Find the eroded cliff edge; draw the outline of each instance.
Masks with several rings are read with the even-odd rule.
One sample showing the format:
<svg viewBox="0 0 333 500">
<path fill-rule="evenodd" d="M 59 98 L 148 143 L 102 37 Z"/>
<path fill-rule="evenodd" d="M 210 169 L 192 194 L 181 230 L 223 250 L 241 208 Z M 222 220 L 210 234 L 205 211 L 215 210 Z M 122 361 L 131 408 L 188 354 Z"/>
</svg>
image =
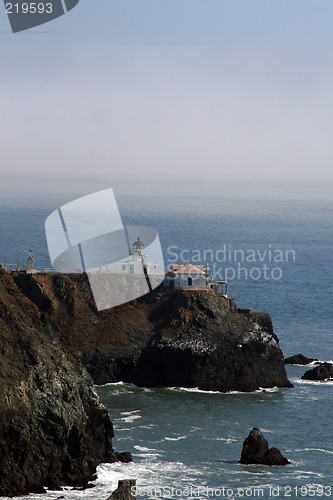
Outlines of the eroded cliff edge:
<svg viewBox="0 0 333 500">
<path fill-rule="evenodd" d="M 228 391 L 253 391 L 261 388 L 293 386 L 287 378 L 282 352 L 269 315 L 264 313 L 240 313 L 233 301 L 227 301 L 210 291 L 194 291 L 175 290 L 167 293 L 162 287 L 136 301 L 98 313 L 94 304 L 87 279 L 82 275 L 20 275 L 13 276 L 21 290 L 37 307 L 45 324 L 61 341 L 63 346 L 81 360 L 96 384 L 120 381 L 130 382 L 144 386 L 171 386 L 198 387 L 205 390 Z"/>
<path fill-rule="evenodd" d="M 9 496 L 43 491 L 43 486 L 57 487 L 59 485 L 85 485 L 92 477 L 99 463 L 117 461 L 112 446 L 113 428 L 106 409 L 102 406 L 93 390 L 92 380 L 77 358 L 61 346 L 58 335 L 44 316 L 41 308 L 39 308 L 21 292 L 14 282 L 14 276 L 0 270 L 0 496 Z"/>
</svg>

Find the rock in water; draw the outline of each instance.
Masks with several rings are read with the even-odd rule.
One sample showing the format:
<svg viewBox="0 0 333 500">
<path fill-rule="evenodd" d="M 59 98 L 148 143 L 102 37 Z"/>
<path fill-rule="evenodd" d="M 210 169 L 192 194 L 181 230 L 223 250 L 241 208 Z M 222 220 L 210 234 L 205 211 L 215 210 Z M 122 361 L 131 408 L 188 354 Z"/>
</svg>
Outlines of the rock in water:
<svg viewBox="0 0 333 500">
<path fill-rule="evenodd" d="M 0 471 L 0 496 L 12 496 L 32 492 L 43 491 L 43 485 L 55 488 L 65 484 L 83 486 L 92 478 L 96 470 L 96 466 L 102 462 L 115 462 L 116 457 L 112 447 L 113 427 L 106 409 L 100 403 L 93 389 L 92 380 L 76 358 L 64 350 L 59 341 L 58 337 L 37 306 L 26 297 L 14 283 L 12 275 L 0 270 Z"/>
<path fill-rule="evenodd" d="M 325 362 L 319 364 L 314 368 L 310 370 L 307 371 L 302 377 L 302 379 L 307 380 L 328 380 L 333 378 L 333 364 L 331 363 Z"/>
<path fill-rule="evenodd" d="M 255 427 L 251 431 L 248 437 L 244 441 L 241 456 L 239 463 L 247 465 L 251 464 L 272 465 L 286 465 L 290 463 L 281 453 L 278 449 L 274 447 L 270 449 L 267 441 L 263 436 L 260 430 Z"/>
<path fill-rule="evenodd" d="M 281 454 L 280 450 L 274 447 L 272 447 L 266 453 L 263 458 L 264 460 L 264 464 L 266 465 L 273 466 L 273 465 L 277 466 L 281 466 L 286 465 L 291 463 Z"/>
<path fill-rule="evenodd" d="M 119 480 L 118 485 L 118 487 L 107 500 L 135 500 L 135 495 L 134 497 L 132 493 L 134 492 L 136 485 L 136 480 L 133 480 L 128 479 L 124 480 Z"/>
<path fill-rule="evenodd" d="M 313 358 L 308 358 L 300 353 L 296 355 L 294 355 L 284 359 L 285 364 L 286 364 L 295 365 L 293 364 L 302 365 L 306 365 L 312 363 L 313 361 L 317 361 L 317 359 Z"/>
<path fill-rule="evenodd" d="M 245 464 L 262 464 L 264 455 L 268 452 L 269 448 L 268 442 L 263 436 L 260 430 L 255 427 L 251 431 L 248 437 L 244 440 L 241 456 L 240 463 Z"/>
<path fill-rule="evenodd" d="M 133 461 L 133 460 L 132 456 L 130 452 L 116 452 L 116 456 L 117 460 L 124 463 L 128 463 Z"/>
</svg>

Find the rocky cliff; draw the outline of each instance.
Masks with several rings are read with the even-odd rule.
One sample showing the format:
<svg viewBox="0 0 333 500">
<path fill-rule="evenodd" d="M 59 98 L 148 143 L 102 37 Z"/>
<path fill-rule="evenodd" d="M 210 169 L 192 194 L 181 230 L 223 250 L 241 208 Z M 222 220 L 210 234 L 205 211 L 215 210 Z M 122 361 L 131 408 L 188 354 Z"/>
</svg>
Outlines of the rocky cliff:
<svg viewBox="0 0 333 500">
<path fill-rule="evenodd" d="M 181 291 L 166 292 L 162 287 L 136 301 L 98 313 L 94 304 L 87 279 L 82 275 L 32 275 L 16 274 L 14 278 L 19 288 L 35 305 L 45 325 L 61 342 L 65 349 L 81 359 L 96 384 L 120 381 L 130 382 L 145 386 L 181 386 L 220 391 L 254 391 L 261 387 L 292 387 L 286 376 L 283 357 L 277 337 L 274 333 L 270 316 L 264 313 L 240 312 L 232 300 L 226 300 L 210 291 Z"/>
<path fill-rule="evenodd" d="M 55 332 L 43 311 L 52 306 L 47 293 L 38 307 L 34 301 L 40 292 L 38 279 L 30 278 L 31 290 L 25 290 L 26 295 L 15 285 L 14 276 L 0 270 L 0 496 L 43 491 L 43 486 L 56 487 L 61 484 L 84 485 L 91 479 L 99 463 L 116 461 L 116 457 L 112 447 L 113 427 L 106 410 L 100 403 L 93 390 L 92 380 L 77 358 L 63 348 L 60 343 L 61 325 Z"/>
</svg>

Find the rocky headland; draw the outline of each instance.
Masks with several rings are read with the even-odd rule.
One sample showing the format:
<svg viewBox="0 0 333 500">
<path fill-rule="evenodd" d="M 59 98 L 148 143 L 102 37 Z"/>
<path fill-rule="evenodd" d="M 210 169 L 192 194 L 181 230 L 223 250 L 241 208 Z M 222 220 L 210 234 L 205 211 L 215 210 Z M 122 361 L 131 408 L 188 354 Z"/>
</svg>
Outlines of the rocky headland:
<svg viewBox="0 0 333 500">
<path fill-rule="evenodd" d="M 97 312 L 90 290 L 88 281 L 84 275 L 35 275 L 19 274 L 13 277 L 21 291 L 37 308 L 45 325 L 55 334 L 66 350 L 80 359 L 96 384 L 121 381 L 134 383 L 141 386 L 172 386 L 197 387 L 204 390 L 226 391 L 253 391 L 263 388 L 292 386 L 287 378 L 282 352 L 269 315 L 265 313 L 240 312 L 232 299 L 227 300 L 207 290 L 175 290 L 169 293 L 161 286 L 153 292 L 132 302 L 101 312 Z"/>
<path fill-rule="evenodd" d="M 115 453 L 112 446 L 113 428 L 107 412 L 96 396 L 92 385 L 120 381 L 131 382 L 143 386 L 181 386 L 220 391 L 253 391 L 260 388 L 292 386 L 287 378 L 282 353 L 268 313 L 240 312 L 232 299 L 227 300 L 207 291 L 180 291 L 166 292 L 162 287 L 136 301 L 102 312 L 97 312 L 86 276 L 76 275 L 7 273 L 0 269 L 0 495 L 13 495 L 43 491 L 44 486 L 55 488 L 62 485 L 85 486 L 93 476 L 99 463 L 132 460 L 129 453 Z"/>
</svg>

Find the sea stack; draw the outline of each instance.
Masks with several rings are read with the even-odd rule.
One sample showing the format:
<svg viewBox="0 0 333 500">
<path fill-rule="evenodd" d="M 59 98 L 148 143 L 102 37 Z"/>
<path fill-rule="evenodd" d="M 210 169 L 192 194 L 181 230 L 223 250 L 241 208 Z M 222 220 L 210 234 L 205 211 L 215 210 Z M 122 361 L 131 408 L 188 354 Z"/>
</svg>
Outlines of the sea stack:
<svg viewBox="0 0 333 500">
<path fill-rule="evenodd" d="M 274 465 L 280 466 L 290 464 L 290 463 L 281 453 L 276 447 L 269 448 L 268 442 L 263 436 L 259 428 L 255 427 L 251 431 L 248 437 L 244 441 L 241 456 L 239 463 L 246 465 L 253 464 L 267 465 L 271 466 Z"/>
<path fill-rule="evenodd" d="M 285 364 L 296 365 L 306 365 L 319 360 L 315 358 L 309 358 L 300 353 L 289 357 L 284 359 Z"/>
<path fill-rule="evenodd" d="M 333 364 L 331 363 L 326 362 L 318 364 L 315 368 L 312 369 L 307 371 L 302 377 L 303 380 L 314 380 L 322 381 L 329 380 L 333 379 Z"/>
</svg>

